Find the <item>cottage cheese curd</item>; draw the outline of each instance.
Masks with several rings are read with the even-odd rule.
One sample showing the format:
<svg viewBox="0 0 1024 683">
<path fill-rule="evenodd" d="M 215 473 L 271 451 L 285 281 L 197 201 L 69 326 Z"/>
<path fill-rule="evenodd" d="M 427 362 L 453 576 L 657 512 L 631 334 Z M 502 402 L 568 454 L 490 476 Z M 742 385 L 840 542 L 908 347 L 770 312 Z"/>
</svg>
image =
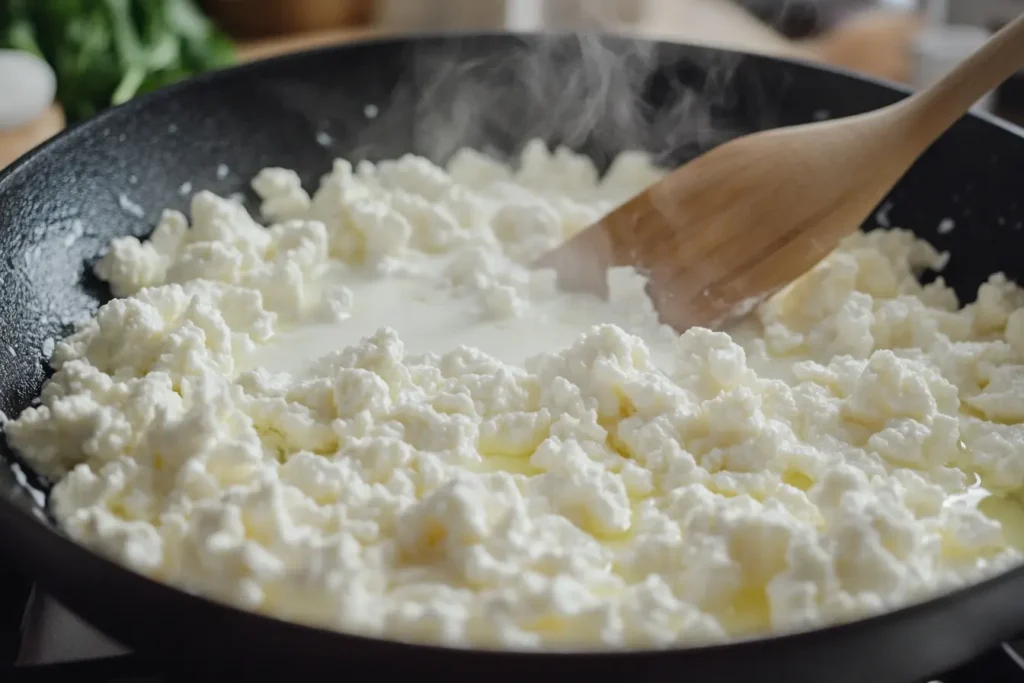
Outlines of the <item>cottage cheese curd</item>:
<svg viewBox="0 0 1024 683">
<path fill-rule="evenodd" d="M 552 272 L 532 271 L 525 265 L 660 176 L 642 155 L 624 154 L 602 180 L 587 159 L 532 143 L 514 170 L 467 150 L 444 169 L 412 156 L 375 165 L 338 162 L 311 197 L 291 170 L 266 169 L 253 181 L 268 227 L 259 224 L 237 203 L 202 191 L 193 198 L 191 217 L 167 211 L 150 240 L 117 239 L 95 270 L 119 296 L 56 348 L 41 402 L 5 425 L 8 438 L 33 466 L 57 480 L 50 503 L 73 538 L 144 574 L 247 609 L 351 632 L 458 645 L 527 648 L 643 647 L 706 642 L 854 619 L 972 581 L 1020 561 L 1018 510 L 1004 498 L 1024 484 L 1024 293 L 999 275 L 980 288 L 977 302 L 963 308 L 942 281 L 921 287 L 914 274 L 943 266 L 944 257 L 906 231 L 890 230 L 856 236 L 729 334 L 694 328 L 680 336 L 658 324 L 640 276 L 626 268 L 610 272 L 610 300 L 557 292 Z"/>
</svg>

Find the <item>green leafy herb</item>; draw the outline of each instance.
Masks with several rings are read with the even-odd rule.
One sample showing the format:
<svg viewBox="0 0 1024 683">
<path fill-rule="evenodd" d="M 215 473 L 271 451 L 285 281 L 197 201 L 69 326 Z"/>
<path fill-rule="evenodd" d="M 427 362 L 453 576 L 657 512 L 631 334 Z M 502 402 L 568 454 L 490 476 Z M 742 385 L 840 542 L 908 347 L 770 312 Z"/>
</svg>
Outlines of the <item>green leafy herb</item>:
<svg viewBox="0 0 1024 683">
<path fill-rule="evenodd" d="M 91 116 L 109 106 L 120 104 L 141 93 L 161 87 L 198 73 L 233 63 L 234 51 L 231 42 L 219 32 L 192 0 L 0 0 L 0 47 L 29 51 L 46 59 L 57 73 L 59 99 L 70 122 Z"/>
</svg>

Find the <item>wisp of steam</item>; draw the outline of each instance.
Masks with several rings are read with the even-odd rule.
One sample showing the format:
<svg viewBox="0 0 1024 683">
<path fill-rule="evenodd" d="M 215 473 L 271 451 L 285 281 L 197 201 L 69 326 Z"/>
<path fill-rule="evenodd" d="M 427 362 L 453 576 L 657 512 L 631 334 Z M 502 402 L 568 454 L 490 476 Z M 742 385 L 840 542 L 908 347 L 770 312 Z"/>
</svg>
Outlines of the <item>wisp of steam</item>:
<svg viewBox="0 0 1024 683">
<path fill-rule="evenodd" d="M 523 35 L 491 34 L 453 39 L 436 36 L 411 43 L 410 68 L 376 120 L 364 122 L 362 134 L 368 142 L 388 138 L 388 132 L 413 125 L 414 152 L 442 163 L 460 148 L 470 146 L 501 157 L 514 152 L 533 137 L 590 155 L 602 168 L 620 151 L 635 149 L 649 151 L 659 163 L 673 164 L 741 132 L 732 128 L 727 120 L 716 120 L 716 112 L 730 98 L 730 82 L 742 57 L 726 52 L 689 53 L 680 67 L 680 54 L 664 44 L 621 35 L 619 18 L 609 15 L 604 2 L 580 2 L 586 21 L 569 32 Z"/>
</svg>

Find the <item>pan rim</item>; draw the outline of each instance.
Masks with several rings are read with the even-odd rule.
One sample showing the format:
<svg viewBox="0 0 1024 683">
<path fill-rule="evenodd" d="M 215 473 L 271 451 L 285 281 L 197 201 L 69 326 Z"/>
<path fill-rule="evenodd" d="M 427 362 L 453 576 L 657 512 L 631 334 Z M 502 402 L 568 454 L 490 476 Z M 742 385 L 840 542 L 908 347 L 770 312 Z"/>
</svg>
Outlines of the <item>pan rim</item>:
<svg viewBox="0 0 1024 683">
<path fill-rule="evenodd" d="M 357 37 L 339 44 L 321 46 L 210 71 L 139 96 L 123 104 L 107 108 L 95 116 L 67 127 L 30 150 L 0 171 L 0 192 L 5 184 L 42 155 L 117 116 L 129 113 L 174 96 L 180 91 L 225 79 L 230 79 L 272 66 L 366 46 L 391 44 L 395 45 L 452 40 L 500 40 L 519 39 L 529 41 L 545 39 L 567 40 L 577 34 L 565 31 L 536 32 L 524 31 L 468 31 L 438 32 L 423 31 L 407 34 Z M 609 31 L 598 34 L 602 40 L 642 43 L 667 48 L 681 48 L 707 54 L 729 55 L 737 58 L 776 62 L 868 83 L 907 96 L 913 92 L 907 86 L 885 79 L 858 73 L 843 67 L 817 63 L 807 59 L 777 56 L 709 46 L 689 42 L 637 37 L 626 33 Z M 986 111 L 971 110 L 964 117 L 978 119 L 1019 137 L 1024 137 L 1024 128 Z"/>
</svg>

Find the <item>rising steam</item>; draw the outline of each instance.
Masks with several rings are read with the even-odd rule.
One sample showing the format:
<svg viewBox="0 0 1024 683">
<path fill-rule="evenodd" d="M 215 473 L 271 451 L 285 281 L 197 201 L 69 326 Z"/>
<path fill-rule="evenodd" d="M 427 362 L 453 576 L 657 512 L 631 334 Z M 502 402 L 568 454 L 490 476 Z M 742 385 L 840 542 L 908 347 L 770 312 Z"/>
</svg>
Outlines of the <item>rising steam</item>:
<svg viewBox="0 0 1024 683">
<path fill-rule="evenodd" d="M 585 12 L 582 27 L 577 17 L 573 31 L 539 36 L 461 38 L 457 40 L 434 38 L 409 44 L 411 67 L 380 119 L 368 123 L 365 140 L 381 140 L 390 126 L 409 125 L 409 111 L 414 111 L 414 151 L 441 163 L 462 147 L 471 146 L 500 156 L 515 152 L 527 140 L 538 137 L 588 154 L 603 166 L 617 153 L 630 148 L 648 151 L 660 162 L 672 165 L 740 132 L 715 114 L 731 97 L 731 81 L 741 57 L 725 52 L 687 53 L 685 60 L 678 51 L 657 42 L 607 34 L 619 31 L 623 18 L 615 12 L 614 2 L 577 2 Z"/>
</svg>

